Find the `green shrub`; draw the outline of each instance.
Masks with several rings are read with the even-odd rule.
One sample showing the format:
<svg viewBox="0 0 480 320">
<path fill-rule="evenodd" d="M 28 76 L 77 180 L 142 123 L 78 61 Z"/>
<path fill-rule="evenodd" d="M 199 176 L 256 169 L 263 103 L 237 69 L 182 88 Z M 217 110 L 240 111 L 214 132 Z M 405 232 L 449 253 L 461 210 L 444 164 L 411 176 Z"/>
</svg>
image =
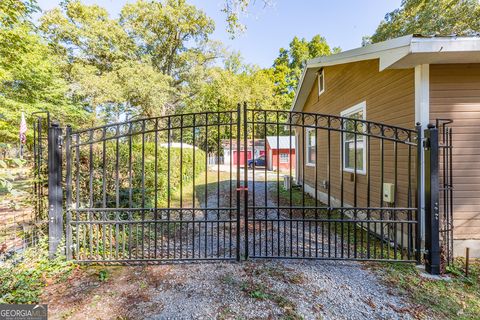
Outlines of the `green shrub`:
<svg viewBox="0 0 480 320">
<path fill-rule="evenodd" d="M 103 207 L 103 184 L 105 183 L 107 207 L 117 207 L 117 198 L 116 180 L 118 179 L 118 187 L 119 207 L 155 207 L 155 188 L 157 188 L 157 207 L 167 206 L 168 196 L 168 189 L 171 195 L 178 192 L 182 183 L 184 187 L 193 180 L 194 168 L 196 177 L 205 171 L 205 151 L 195 148 L 195 162 L 193 158 L 193 149 L 184 148 L 181 155 L 180 148 L 169 148 L 158 146 L 157 153 L 157 161 L 155 165 L 155 142 L 145 142 L 142 149 L 142 142 L 134 141 L 132 145 L 131 156 L 128 141 L 123 141 L 118 144 L 118 166 L 116 161 L 117 151 L 116 141 L 109 141 L 105 147 L 105 162 L 103 158 L 103 145 L 97 144 L 92 147 L 92 161 L 90 161 L 90 151 L 89 146 L 85 146 L 80 149 L 80 160 L 78 169 L 74 161 L 73 184 L 74 188 L 78 172 L 78 177 L 81 206 L 89 206 L 90 186 L 90 172 L 92 172 L 93 196 L 93 206 L 98 207 Z M 168 153 L 170 153 L 170 170 L 168 170 Z M 75 199 L 77 190 L 74 190 L 73 200 Z"/>
</svg>

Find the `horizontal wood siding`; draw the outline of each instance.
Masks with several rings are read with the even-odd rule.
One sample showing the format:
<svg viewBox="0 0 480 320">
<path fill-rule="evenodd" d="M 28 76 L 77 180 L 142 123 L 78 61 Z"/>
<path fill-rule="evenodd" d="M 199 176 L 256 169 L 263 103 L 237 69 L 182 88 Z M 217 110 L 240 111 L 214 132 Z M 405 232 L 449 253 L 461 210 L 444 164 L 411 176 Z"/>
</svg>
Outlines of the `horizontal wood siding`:
<svg viewBox="0 0 480 320">
<path fill-rule="evenodd" d="M 415 106 L 414 95 L 414 70 L 387 70 L 379 72 L 378 60 L 365 61 L 333 66 L 325 68 L 325 92 L 318 96 L 318 85 L 314 84 L 304 107 L 302 111 L 308 112 L 338 115 L 343 111 L 361 102 L 366 101 L 366 119 L 372 121 L 414 129 Z M 369 143 L 370 157 L 367 161 L 369 167 L 366 174 L 357 174 L 356 184 L 354 174 L 342 170 L 341 151 L 341 136 L 339 132 L 330 131 L 330 162 L 328 162 L 328 132 L 320 129 L 317 132 L 317 167 L 306 166 L 303 160 L 305 153 L 299 153 L 299 175 L 305 170 L 305 182 L 313 188 L 316 184 L 319 192 L 327 193 L 329 188 L 324 188 L 324 180 L 331 185 L 331 196 L 346 205 L 367 206 L 379 206 L 382 193 L 382 187 L 381 183 L 382 173 L 381 144 L 380 139 L 371 138 Z M 396 206 L 414 206 L 408 199 L 409 192 L 415 194 L 415 161 L 416 149 L 401 143 L 385 142 L 383 146 L 384 151 L 383 168 L 383 181 L 389 183 L 397 183 L 396 198 Z M 297 130 L 299 137 L 299 144 L 300 150 L 304 150 L 302 130 Z M 397 148 L 397 165 L 395 169 L 394 149 Z M 330 181 L 328 181 L 328 163 L 330 163 Z M 410 168 L 408 159 L 409 155 L 411 157 Z M 370 178 L 370 188 L 366 187 Z"/>
<path fill-rule="evenodd" d="M 453 119 L 453 167 L 454 201 L 454 239 L 480 239 L 480 64 L 456 64 L 452 65 L 430 65 L 430 118 L 433 123 L 438 118 L 448 118 Z"/>
</svg>

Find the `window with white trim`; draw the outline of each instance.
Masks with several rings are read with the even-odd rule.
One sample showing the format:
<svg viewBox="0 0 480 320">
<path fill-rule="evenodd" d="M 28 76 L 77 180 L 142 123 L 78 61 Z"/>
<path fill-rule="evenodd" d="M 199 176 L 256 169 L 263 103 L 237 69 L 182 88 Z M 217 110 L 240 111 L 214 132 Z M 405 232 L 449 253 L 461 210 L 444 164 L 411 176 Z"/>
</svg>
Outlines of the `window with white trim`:
<svg viewBox="0 0 480 320">
<path fill-rule="evenodd" d="M 318 86 L 318 95 L 321 95 L 325 90 L 325 79 L 324 70 L 322 67 L 318 73 L 318 80 L 317 78 Z"/>
<path fill-rule="evenodd" d="M 306 148 L 306 162 L 304 162 L 308 165 L 315 165 L 316 161 L 315 147 L 316 143 L 315 134 L 315 129 L 313 128 L 307 128 L 306 131 L 305 135 L 306 143 L 305 142 Z"/>
<path fill-rule="evenodd" d="M 356 120 L 366 120 L 366 102 L 364 101 L 348 109 L 341 112 L 341 116 L 347 118 L 343 120 L 343 130 L 347 131 L 343 133 L 343 147 L 342 145 L 343 153 L 343 170 L 349 172 L 355 172 L 361 174 L 366 174 L 366 138 L 364 134 L 365 130 L 365 124 L 361 121 Z"/>
<path fill-rule="evenodd" d="M 280 153 L 280 157 L 279 162 L 282 163 L 288 163 L 289 159 L 289 157 L 288 153 Z"/>
</svg>

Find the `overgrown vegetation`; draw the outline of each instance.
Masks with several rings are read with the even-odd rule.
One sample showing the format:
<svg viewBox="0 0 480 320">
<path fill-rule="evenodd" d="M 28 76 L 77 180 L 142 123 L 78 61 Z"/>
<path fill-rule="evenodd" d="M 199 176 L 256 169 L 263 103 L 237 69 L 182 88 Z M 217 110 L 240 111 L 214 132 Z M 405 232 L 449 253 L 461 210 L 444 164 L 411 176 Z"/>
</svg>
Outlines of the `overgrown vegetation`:
<svg viewBox="0 0 480 320">
<path fill-rule="evenodd" d="M 413 265 L 407 264 L 391 264 L 373 265 L 372 267 L 380 273 L 387 284 L 396 288 L 403 294 L 410 299 L 412 303 L 422 306 L 424 310 L 420 310 L 420 315 L 425 312 L 428 317 L 432 315 L 440 319 L 477 319 L 480 312 L 480 261 L 471 263 L 469 275 L 465 276 L 465 260 L 460 258 L 455 260 L 454 264 L 446 269 L 448 278 L 442 280 L 430 279 L 420 275 L 420 271 Z"/>
<path fill-rule="evenodd" d="M 43 288 L 51 284 L 65 281 L 77 266 L 71 262 L 68 262 L 63 255 L 59 254 L 57 258 L 53 259 L 48 259 L 48 242 L 44 238 L 38 246 L 26 250 L 22 257 L 16 257 L 20 260 L 12 259 L 0 264 L 0 303 L 39 303 Z"/>
<path fill-rule="evenodd" d="M 0 260 L 13 251 L 33 241 L 34 235 L 41 231 L 35 224 L 34 213 L 30 207 L 34 199 L 30 195 L 32 188 L 31 172 L 29 167 L 24 164 L 27 161 L 16 158 L 4 158 L 0 163 Z"/>
<path fill-rule="evenodd" d="M 8 159 L 0 160 L 0 195 L 7 193 L 7 194 L 16 195 L 20 192 L 14 187 L 15 176 L 11 169 L 16 168 L 22 168 L 26 161 L 16 158 L 13 159 Z"/>
</svg>

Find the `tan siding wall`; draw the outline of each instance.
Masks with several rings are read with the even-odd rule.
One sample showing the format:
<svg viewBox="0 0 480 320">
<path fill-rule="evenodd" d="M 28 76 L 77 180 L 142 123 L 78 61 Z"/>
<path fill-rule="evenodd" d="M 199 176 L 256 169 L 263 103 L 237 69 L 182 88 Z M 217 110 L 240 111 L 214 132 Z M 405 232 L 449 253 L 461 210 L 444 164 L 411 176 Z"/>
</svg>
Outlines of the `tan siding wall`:
<svg viewBox="0 0 480 320">
<path fill-rule="evenodd" d="M 437 118 L 450 118 L 454 120 L 453 126 L 453 155 L 454 211 L 454 239 L 480 239 L 480 64 L 457 64 L 453 65 L 430 65 L 430 117 L 432 122 Z"/>
<path fill-rule="evenodd" d="M 303 111 L 308 112 L 338 115 L 343 111 L 365 100 L 367 120 L 414 129 L 415 110 L 414 105 L 414 70 L 387 70 L 379 72 L 378 60 L 365 61 L 334 66 L 325 68 L 325 92 L 319 96 L 317 83 L 315 83 L 304 106 Z M 380 140 L 372 137 L 370 143 L 370 168 L 366 175 L 357 174 L 357 206 L 366 206 L 368 195 L 367 181 L 370 174 L 370 206 L 379 205 L 381 193 Z M 341 170 L 341 164 L 340 133 L 331 132 L 330 158 L 331 180 L 331 195 L 340 201 L 342 182 L 343 178 L 344 204 L 353 205 L 354 193 L 353 174 Z M 408 186 L 414 194 L 415 174 L 415 148 L 411 148 L 412 167 L 409 172 L 408 161 L 409 148 L 400 142 L 397 146 L 397 206 L 407 206 Z M 299 172 L 302 178 L 302 171 L 305 170 L 305 180 L 309 186 L 315 187 L 315 171 L 317 171 L 318 191 L 326 193 L 327 189 L 322 187 L 322 181 L 327 179 L 327 163 L 328 139 L 327 132 L 323 130 L 318 130 L 317 149 L 317 168 L 304 166 L 303 162 L 304 154 L 300 153 Z M 384 142 L 384 182 L 394 183 L 395 179 L 394 171 L 394 144 L 390 142 Z M 302 134 L 300 133 L 299 147 L 302 147 Z"/>
</svg>

